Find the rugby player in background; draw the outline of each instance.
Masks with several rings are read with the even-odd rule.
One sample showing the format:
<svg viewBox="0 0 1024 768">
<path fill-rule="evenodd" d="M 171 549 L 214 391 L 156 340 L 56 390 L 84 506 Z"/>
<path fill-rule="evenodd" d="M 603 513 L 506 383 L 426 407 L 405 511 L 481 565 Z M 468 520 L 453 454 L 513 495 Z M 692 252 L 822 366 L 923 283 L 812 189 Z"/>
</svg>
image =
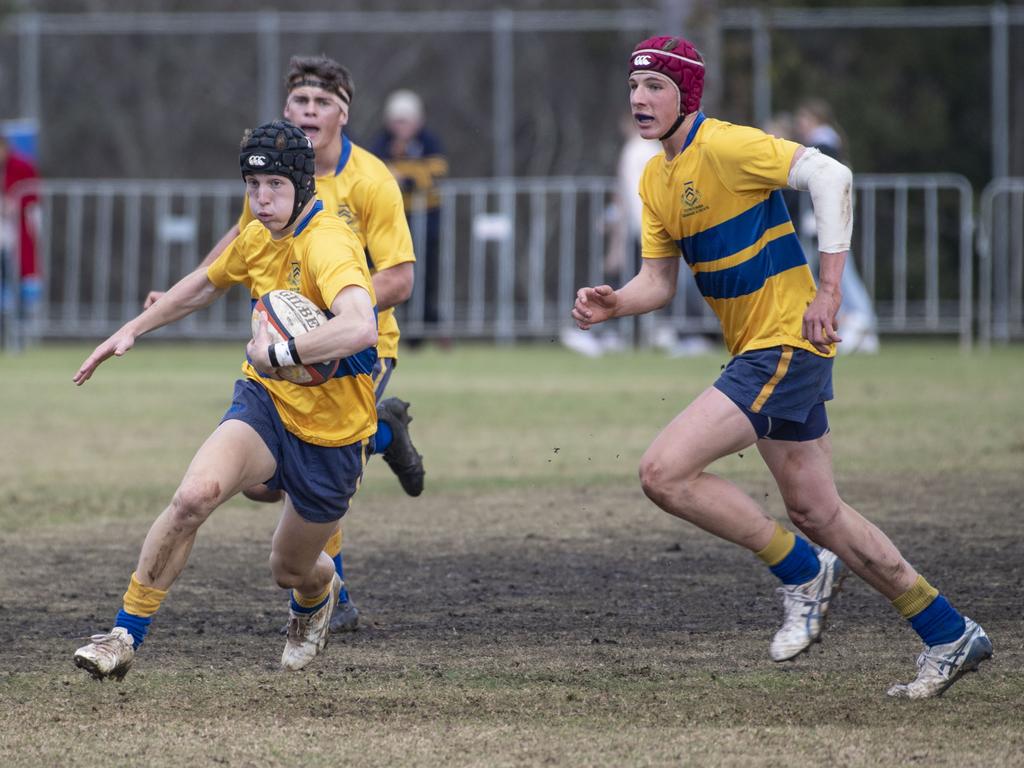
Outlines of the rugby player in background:
<svg viewBox="0 0 1024 768">
<path fill-rule="evenodd" d="M 643 138 L 659 138 L 664 151 L 648 161 L 638 188 L 643 204 L 642 263 L 639 273 L 618 291 L 607 285 L 580 288 L 571 315 L 584 331 L 611 318 L 645 313 L 668 304 L 676 291 L 680 257 L 686 261 L 705 299 L 720 320 L 731 360 L 715 383 L 688 405 L 656 438 L 640 461 L 640 481 L 647 496 L 665 511 L 756 554 L 782 582 L 785 620 L 769 646 L 772 660 L 793 659 L 820 638 L 826 614 L 848 567 L 890 601 L 924 641 L 915 681 L 890 687 L 889 696 L 915 698 L 936 696 L 992 655 L 992 643 L 978 624 L 962 615 L 906 561 L 886 535 L 841 499 L 834 482 L 826 401 L 832 399 L 832 363 L 840 338 L 836 326 L 841 278 L 852 235 L 852 175 L 846 167 L 814 149 L 705 116 L 699 109 L 706 65 L 694 45 L 679 37 L 653 37 L 638 44 L 630 56 L 629 81 L 631 112 Z M 756 445 L 779 488 L 791 521 L 807 538 L 787 531 L 736 485 L 705 470 L 713 461 Z M 821 261 L 817 287 L 779 191 L 786 186 L 811 192 Z"/>
</svg>

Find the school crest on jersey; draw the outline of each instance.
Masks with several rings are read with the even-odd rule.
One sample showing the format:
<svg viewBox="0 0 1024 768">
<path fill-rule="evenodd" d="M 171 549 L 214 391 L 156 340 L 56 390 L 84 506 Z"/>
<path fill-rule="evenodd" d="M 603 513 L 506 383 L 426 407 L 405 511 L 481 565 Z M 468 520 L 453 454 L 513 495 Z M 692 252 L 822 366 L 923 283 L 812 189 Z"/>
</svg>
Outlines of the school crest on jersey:
<svg viewBox="0 0 1024 768">
<path fill-rule="evenodd" d="M 700 192 L 697 190 L 693 181 L 687 181 L 684 184 L 681 200 L 683 210 L 682 215 L 685 218 L 708 210 L 708 206 L 704 205 L 701 200 Z"/>
<path fill-rule="evenodd" d="M 358 234 L 360 231 L 359 221 L 355 213 L 344 203 L 339 203 L 337 210 L 337 214 L 350 228 L 354 233 Z"/>
<path fill-rule="evenodd" d="M 301 287 L 301 269 L 299 261 L 292 261 L 290 267 L 290 271 L 288 281 L 290 289 L 299 292 Z"/>
</svg>

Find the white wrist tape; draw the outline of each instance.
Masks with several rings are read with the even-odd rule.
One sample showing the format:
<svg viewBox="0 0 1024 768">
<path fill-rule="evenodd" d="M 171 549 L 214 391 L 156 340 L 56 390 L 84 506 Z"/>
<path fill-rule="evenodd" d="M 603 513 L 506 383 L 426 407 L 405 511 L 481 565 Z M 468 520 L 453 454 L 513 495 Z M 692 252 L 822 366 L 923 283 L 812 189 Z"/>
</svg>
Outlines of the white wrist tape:
<svg viewBox="0 0 1024 768">
<path fill-rule="evenodd" d="M 280 367 L 293 366 L 295 362 L 290 351 L 288 342 L 280 342 L 274 345 L 274 352 Z"/>
<path fill-rule="evenodd" d="M 846 166 L 823 154 L 815 148 L 806 148 L 800 158 L 790 171 L 788 179 L 790 187 L 799 190 L 809 190 L 815 217 L 819 252 L 836 253 L 849 251 L 852 234 L 852 173 Z"/>
</svg>

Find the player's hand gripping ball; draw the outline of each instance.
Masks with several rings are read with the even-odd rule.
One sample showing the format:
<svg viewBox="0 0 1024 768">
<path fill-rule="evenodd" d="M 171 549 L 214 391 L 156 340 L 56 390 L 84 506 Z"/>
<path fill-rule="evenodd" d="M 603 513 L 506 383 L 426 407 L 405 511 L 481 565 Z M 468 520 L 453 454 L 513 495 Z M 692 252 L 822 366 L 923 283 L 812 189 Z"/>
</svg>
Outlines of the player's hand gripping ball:
<svg viewBox="0 0 1024 768">
<path fill-rule="evenodd" d="M 258 330 L 261 316 L 265 316 L 268 322 L 268 331 L 273 343 L 286 342 L 325 324 L 329 320 L 324 312 L 305 296 L 290 290 L 273 290 L 261 297 L 254 306 L 252 316 L 252 331 L 254 335 Z M 282 379 L 303 386 L 317 386 L 330 379 L 336 371 L 340 361 L 334 360 L 318 363 L 279 367 L 275 370 Z"/>
</svg>

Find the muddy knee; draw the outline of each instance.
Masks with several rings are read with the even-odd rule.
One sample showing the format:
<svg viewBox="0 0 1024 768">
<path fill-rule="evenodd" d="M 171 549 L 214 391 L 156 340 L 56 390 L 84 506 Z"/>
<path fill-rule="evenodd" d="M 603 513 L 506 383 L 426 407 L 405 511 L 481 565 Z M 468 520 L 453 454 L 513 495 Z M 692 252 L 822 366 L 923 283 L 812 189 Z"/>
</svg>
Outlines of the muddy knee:
<svg viewBox="0 0 1024 768">
<path fill-rule="evenodd" d="M 675 507 L 681 505 L 686 508 L 692 495 L 691 491 L 693 480 L 685 477 L 658 458 L 645 456 L 642 460 L 639 469 L 639 479 L 645 495 L 655 503 L 664 508 L 670 499 Z"/>
<path fill-rule="evenodd" d="M 841 513 L 841 504 L 837 503 L 818 507 L 800 503 L 787 503 L 787 513 L 792 522 L 804 533 L 814 541 L 817 541 L 817 537 L 835 523 Z"/>
<path fill-rule="evenodd" d="M 667 475 L 664 465 L 658 460 L 645 455 L 642 459 L 638 470 L 638 474 L 642 489 L 647 496 L 656 503 L 665 495 L 667 488 Z"/>
<path fill-rule="evenodd" d="M 172 518 L 177 527 L 186 532 L 195 530 L 204 522 L 219 502 L 221 490 L 219 485 L 216 481 L 208 480 L 186 480 L 178 489 L 172 499 L 171 506 Z"/>
</svg>

